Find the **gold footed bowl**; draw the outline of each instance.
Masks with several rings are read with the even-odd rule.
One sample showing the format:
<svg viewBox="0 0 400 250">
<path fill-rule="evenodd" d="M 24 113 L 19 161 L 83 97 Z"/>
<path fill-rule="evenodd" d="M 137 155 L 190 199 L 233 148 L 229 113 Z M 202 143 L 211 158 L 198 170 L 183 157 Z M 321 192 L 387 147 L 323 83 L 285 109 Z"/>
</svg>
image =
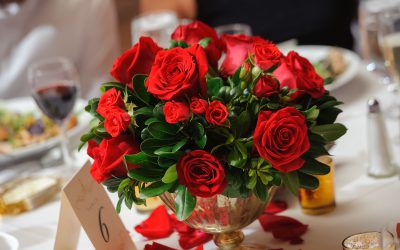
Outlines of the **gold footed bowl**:
<svg viewBox="0 0 400 250">
<path fill-rule="evenodd" d="M 263 202 L 257 198 L 254 194 L 250 194 L 248 198 L 230 198 L 223 195 L 218 195 L 208 198 L 197 197 L 196 207 L 190 216 L 184 222 L 190 226 L 208 233 L 214 234 L 214 243 L 221 249 L 265 249 L 261 246 L 240 245 L 244 241 L 244 236 L 241 229 L 247 226 L 257 219 L 262 213 L 265 207 L 270 201 L 274 194 L 277 188 L 273 186 L 268 191 L 269 197 L 267 201 Z M 160 196 L 161 200 L 173 211 L 175 212 L 175 194 L 166 192 Z"/>
</svg>

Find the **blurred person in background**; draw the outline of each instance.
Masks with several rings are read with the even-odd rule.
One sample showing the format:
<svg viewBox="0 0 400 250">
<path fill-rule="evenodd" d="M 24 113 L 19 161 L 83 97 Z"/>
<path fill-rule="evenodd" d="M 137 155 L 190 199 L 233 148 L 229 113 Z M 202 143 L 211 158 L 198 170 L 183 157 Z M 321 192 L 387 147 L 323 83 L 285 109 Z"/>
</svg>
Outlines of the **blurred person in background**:
<svg viewBox="0 0 400 250">
<path fill-rule="evenodd" d="M 350 29 L 350 24 L 355 17 L 357 12 L 358 0 L 277 0 L 249 0 L 245 1 L 241 0 L 140 0 L 139 5 L 141 13 L 159 10 L 174 10 L 180 18 L 198 19 L 213 27 L 236 23 L 242 23 L 250 25 L 254 34 L 277 43 L 293 39 L 297 39 L 300 44 L 315 44 L 337 46 L 352 49 L 354 41 Z"/>
<path fill-rule="evenodd" d="M 74 63 L 79 72 L 81 85 L 80 93 L 82 97 L 87 98 L 95 95 L 98 90 L 99 83 L 109 80 L 109 74 L 113 61 L 119 55 L 119 44 L 117 20 L 117 15 L 113 0 L 0 0 L 0 99 L 31 95 L 27 82 L 27 67 L 34 62 L 43 59 L 60 56 L 65 57 Z"/>
</svg>

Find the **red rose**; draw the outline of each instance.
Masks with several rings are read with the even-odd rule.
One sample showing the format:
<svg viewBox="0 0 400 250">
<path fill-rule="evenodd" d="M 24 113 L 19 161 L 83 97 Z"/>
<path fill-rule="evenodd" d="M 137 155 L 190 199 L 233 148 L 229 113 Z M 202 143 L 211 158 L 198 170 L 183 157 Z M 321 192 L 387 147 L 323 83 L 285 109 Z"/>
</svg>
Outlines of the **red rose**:
<svg viewBox="0 0 400 250">
<path fill-rule="evenodd" d="M 237 69 L 241 66 L 243 62 L 248 56 L 249 52 L 252 52 L 254 43 L 259 42 L 265 42 L 265 40 L 260 37 L 254 36 L 248 36 L 240 34 L 241 35 L 234 35 L 222 34 L 221 39 L 224 44 L 226 55 L 224 60 L 220 68 L 221 73 L 226 76 L 233 75 Z"/>
<path fill-rule="evenodd" d="M 220 102 L 215 100 L 211 102 L 207 110 L 206 111 L 206 115 L 205 115 L 207 122 L 208 122 L 215 125 L 223 125 L 225 122 L 228 116 L 228 111 L 225 105 Z"/>
<path fill-rule="evenodd" d="M 271 96 L 273 94 L 277 94 L 279 91 L 279 85 L 272 77 L 268 75 L 263 75 L 265 76 L 261 76 L 256 83 L 254 89 L 254 93 L 258 98 L 267 97 Z"/>
<path fill-rule="evenodd" d="M 217 67 L 219 58 L 221 57 L 222 45 L 215 30 L 207 25 L 200 21 L 195 21 L 186 25 L 181 25 L 175 30 L 171 36 L 172 39 L 179 41 L 183 41 L 192 46 L 198 44 L 199 41 L 207 37 L 211 39 L 208 45 L 205 49 L 206 54 L 209 62 L 213 67 Z"/>
<path fill-rule="evenodd" d="M 261 111 L 258 116 L 258 120 L 256 126 L 254 134 L 254 145 L 259 154 L 271 164 L 273 168 L 283 172 L 288 172 L 296 170 L 302 167 L 304 163 L 304 159 L 299 158 L 311 147 L 308 138 L 306 121 L 303 115 L 293 107 L 286 107 L 275 112 L 267 111 Z"/>
<path fill-rule="evenodd" d="M 122 135 L 115 138 L 107 139 L 103 139 L 101 143 L 98 145 L 93 141 L 89 141 L 89 143 L 87 151 L 88 155 L 94 159 L 93 165 L 90 170 L 93 179 L 100 183 L 114 176 L 118 176 L 119 177 L 127 175 L 127 169 L 123 161 L 123 156 L 129 154 L 134 154 L 139 152 L 139 148 L 136 143 L 131 136 L 127 135 Z M 128 169 L 132 169 L 138 167 L 138 165 L 128 164 Z"/>
<path fill-rule="evenodd" d="M 131 48 L 126 51 L 114 61 L 114 63 L 110 73 L 115 79 L 122 83 L 127 84 L 131 84 L 132 79 L 134 75 L 139 74 L 148 74 L 154 61 L 156 55 L 161 49 L 151 38 L 147 37 L 141 37 L 138 43 Z"/>
<path fill-rule="evenodd" d="M 185 49 L 178 47 L 168 50 L 160 51 L 157 55 L 146 83 L 147 91 L 160 99 L 167 101 L 181 99 L 181 98 L 201 95 L 202 96 L 206 96 L 207 92 L 207 85 L 205 80 L 205 76 L 208 70 L 207 59 L 203 49 L 198 44 Z"/>
<path fill-rule="evenodd" d="M 312 64 L 305 58 L 301 56 L 297 53 L 292 50 L 282 61 L 280 66 L 274 71 L 274 74 L 279 81 L 282 86 L 286 86 L 291 89 L 298 88 L 297 92 L 291 97 L 294 99 L 304 94 L 309 94 L 313 98 L 318 98 L 322 96 L 325 92 L 324 84 L 324 80 L 317 74 Z"/>
<path fill-rule="evenodd" d="M 109 111 L 104 121 L 104 127 L 107 132 L 113 137 L 117 137 L 118 136 L 124 131 L 128 128 L 131 122 L 131 118 L 127 112 L 120 108 L 116 107 L 114 108 L 109 110 Z"/>
<path fill-rule="evenodd" d="M 110 88 L 112 89 L 107 90 L 100 98 L 98 105 L 97 110 L 96 110 L 101 116 L 106 117 L 110 110 L 116 107 L 124 108 L 125 104 L 121 96 L 121 92 L 116 90 L 115 88 Z"/>
<path fill-rule="evenodd" d="M 257 66 L 259 66 L 262 70 L 266 70 L 270 69 L 274 65 L 278 64 L 283 56 L 281 52 L 276 46 L 276 45 L 271 42 L 267 41 L 263 42 L 261 42 L 255 43 L 253 48 L 254 56 L 254 60 Z"/>
<path fill-rule="evenodd" d="M 202 99 L 200 99 L 196 97 L 192 97 L 191 101 L 190 106 L 191 111 L 195 114 L 200 115 L 205 113 L 209 105 L 207 101 Z"/>
<path fill-rule="evenodd" d="M 171 124 L 174 124 L 179 122 L 180 121 L 186 121 L 189 116 L 189 108 L 187 104 L 183 102 L 176 102 L 172 101 L 170 102 L 166 102 L 163 109 L 166 121 L 167 122 Z"/>
<path fill-rule="evenodd" d="M 176 167 L 178 178 L 180 184 L 186 186 L 191 194 L 197 196 L 206 198 L 217 194 L 221 194 L 227 185 L 227 181 L 225 179 L 224 169 L 220 162 L 212 155 L 205 151 L 201 150 L 194 150 L 183 155 L 178 161 Z"/>
</svg>

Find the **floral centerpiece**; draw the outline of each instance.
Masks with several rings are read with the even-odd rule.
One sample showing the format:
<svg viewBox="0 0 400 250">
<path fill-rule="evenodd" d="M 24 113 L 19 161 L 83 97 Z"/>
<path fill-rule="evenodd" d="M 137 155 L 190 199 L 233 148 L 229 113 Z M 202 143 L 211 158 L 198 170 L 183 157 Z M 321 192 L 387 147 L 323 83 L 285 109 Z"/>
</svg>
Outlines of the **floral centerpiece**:
<svg viewBox="0 0 400 250">
<path fill-rule="evenodd" d="M 169 193 L 173 194 L 176 217 L 180 220 L 187 220 L 196 207 L 197 200 L 221 196 L 232 198 L 243 198 L 254 196 L 264 204 L 268 199 L 268 190 L 273 186 L 284 185 L 296 195 L 299 188 L 314 189 L 318 187 L 318 179 L 313 176 L 327 174 L 331 169 L 314 158 L 328 153 L 324 146 L 336 140 L 346 132 L 346 128 L 335 121 L 341 110 L 336 107 L 340 104 L 324 87 L 330 79 L 322 79 L 308 60 L 292 50 L 285 56 L 273 43 L 259 37 L 242 35 L 223 35 L 219 38 L 215 31 L 203 23 L 196 21 L 190 24 L 179 26 L 172 35 L 171 46 L 166 49 L 160 48 L 151 38 L 141 37 L 137 44 L 117 58 L 110 73 L 117 81 L 104 83 L 101 87 L 102 95 L 91 100 L 86 108 L 99 122 L 81 138 L 82 145 L 88 141 L 88 153 L 94 160 L 90 173 L 96 181 L 105 185 L 109 191 L 118 193 L 119 199 L 116 210 L 120 211 L 123 202 L 129 209 L 134 204 L 145 204 L 147 198 Z M 219 62 L 224 53 L 224 61 Z"/>
</svg>

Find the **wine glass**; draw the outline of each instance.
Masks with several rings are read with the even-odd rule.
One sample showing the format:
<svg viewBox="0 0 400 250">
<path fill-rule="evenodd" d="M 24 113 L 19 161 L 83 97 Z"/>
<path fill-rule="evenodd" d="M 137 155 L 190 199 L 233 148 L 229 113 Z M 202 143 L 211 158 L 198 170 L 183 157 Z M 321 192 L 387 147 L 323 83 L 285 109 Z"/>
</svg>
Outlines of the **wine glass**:
<svg viewBox="0 0 400 250">
<path fill-rule="evenodd" d="M 36 103 L 44 114 L 55 122 L 60 127 L 61 133 L 61 148 L 64 162 L 63 167 L 63 173 L 67 176 L 73 173 L 73 163 L 68 150 L 68 138 L 66 134 L 67 121 L 74 107 L 79 91 L 79 76 L 77 71 L 73 64 L 67 58 L 60 57 L 38 61 L 29 66 L 28 71 L 28 80 L 32 91 L 32 95 Z"/>
</svg>

